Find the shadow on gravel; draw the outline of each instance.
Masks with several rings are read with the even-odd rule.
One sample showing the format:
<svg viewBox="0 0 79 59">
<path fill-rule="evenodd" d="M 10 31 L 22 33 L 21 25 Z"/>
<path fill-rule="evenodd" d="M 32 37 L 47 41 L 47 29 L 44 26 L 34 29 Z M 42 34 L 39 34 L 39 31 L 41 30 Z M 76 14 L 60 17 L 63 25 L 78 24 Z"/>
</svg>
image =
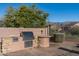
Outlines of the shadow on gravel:
<svg viewBox="0 0 79 59">
<path fill-rule="evenodd" d="M 78 43 L 76 47 L 79 48 L 79 44 Z"/>
<path fill-rule="evenodd" d="M 79 54 L 79 51 L 71 50 L 66 48 L 60 47 L 61 48 L 57 48 L 65 51 L 67 51 L 73 53 Z"/>
</svg>

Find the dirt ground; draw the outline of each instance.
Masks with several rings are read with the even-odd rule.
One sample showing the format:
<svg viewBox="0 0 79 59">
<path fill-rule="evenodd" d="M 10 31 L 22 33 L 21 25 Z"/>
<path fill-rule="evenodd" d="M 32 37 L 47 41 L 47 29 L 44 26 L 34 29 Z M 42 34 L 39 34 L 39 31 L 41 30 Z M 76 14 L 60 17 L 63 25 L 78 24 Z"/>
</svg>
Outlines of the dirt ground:
<svg viewBox="0 0 79 59">
<path fill-rule="evenodd" d="M 50 43 L 50 47 L 48 48 L 31 48 L 24 50 L 19 51 L 11 53 L 8 53 L 4 55 L 7 56 L 79 56 L 79 42 L 77 41 L 78 42 L 69 41 L 65 41 L 62 43 L 52 43 L 54 42 Z"/>
</svg>

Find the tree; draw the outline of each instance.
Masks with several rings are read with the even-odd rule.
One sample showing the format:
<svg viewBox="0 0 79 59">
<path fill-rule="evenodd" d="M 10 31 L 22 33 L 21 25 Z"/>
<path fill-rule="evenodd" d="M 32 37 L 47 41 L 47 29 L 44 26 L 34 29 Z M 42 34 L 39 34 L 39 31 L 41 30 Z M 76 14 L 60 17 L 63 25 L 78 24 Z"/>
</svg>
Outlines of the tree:
<svg viewBox="0 0 79 59">
<path fill-rule="evenodd" d="M 4 18 L 4 23 L 6 27 L 14 27 L 14 19 L 15 21 L 14 17 L 15 19 L 14 12 L 15 12 L 13 8 L 14 7 L 9 7 L 6 14 Z"/>
<path fill-rule="evenodd" d="M 7 28 L 8 27 L 26 27 L 24 28 L 29 27 L 45 27 L 48 15 L 48 13 L 46 13 L 43 11 L 37 8 L 35 4 L 33 4 L 30 6 L 21 5 L 18 9 L 14 9 L 11 7 L 8 9 L 7 14 L 5 17 L 5 22 L 4 22 Z"/>
</svg>

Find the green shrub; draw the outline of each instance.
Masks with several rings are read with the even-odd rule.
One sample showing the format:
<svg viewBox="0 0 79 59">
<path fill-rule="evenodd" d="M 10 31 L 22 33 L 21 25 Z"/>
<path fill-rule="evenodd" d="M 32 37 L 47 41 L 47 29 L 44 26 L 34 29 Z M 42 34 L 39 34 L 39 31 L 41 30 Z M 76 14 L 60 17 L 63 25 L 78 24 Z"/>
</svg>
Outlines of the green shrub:
<svg viewBox="0 0 79 59">
<path fill-rule="evenodd" d="M 79 41 L 79 35 L 73 35 L 69 33 L 65 35 L 67 41 L 68 40 L 75 41 Z"/>
<path fill-rule="evenodd" d="M 54 33 L 54 41 L 58 43 L 62 43 L 65 39 L 65 34 L 63 33 Z"/>
<path fill-rule="evenodd" d="M 58 30 L 53 29 L 49 29 L 49 35 L 52 36 L 53 36 L 54 33 L 58 33 Z"/>
<path fill-rule="evenodd" d="M 70 29 L 70 33 L 73 35 L 79 35 L 79 27 L 74 27 Z"/>
</svg>

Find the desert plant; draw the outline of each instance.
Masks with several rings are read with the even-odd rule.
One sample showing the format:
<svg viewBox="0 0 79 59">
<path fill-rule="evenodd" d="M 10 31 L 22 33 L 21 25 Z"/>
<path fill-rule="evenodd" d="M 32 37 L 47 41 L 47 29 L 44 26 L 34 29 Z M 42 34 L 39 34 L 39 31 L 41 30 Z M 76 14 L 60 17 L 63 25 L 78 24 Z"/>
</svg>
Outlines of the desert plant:
<svg viewBox="0 0 79 59">
<path fill-rule="evenodd" d="M 79 35 L 79 27 L 74 27 L 70 29 L 70 33 L 73 35 Z"/>
<path fill-rule="evenodd" d="M 54 33 L 58 33 L 58 30 L 57 29 L 53 29 L 49 28 L 49 35 L 52 36 L 53 36 Z"/>
</svg>

